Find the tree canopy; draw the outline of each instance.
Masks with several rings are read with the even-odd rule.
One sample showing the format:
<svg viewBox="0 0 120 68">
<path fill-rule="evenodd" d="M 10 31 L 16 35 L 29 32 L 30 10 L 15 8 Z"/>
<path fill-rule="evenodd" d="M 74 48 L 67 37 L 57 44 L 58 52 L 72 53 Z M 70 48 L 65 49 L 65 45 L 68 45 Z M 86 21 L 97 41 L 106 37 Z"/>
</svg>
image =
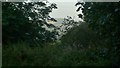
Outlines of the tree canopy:
<svg viewBox="0 0 120 68">
<path fill-rule="evenodd" d="M 80 2 L 76 3 L 76 7 L 78 5 L 83 5 L 79 7 L 76 11 L 78 11 L 82 10 L 83 15 L 81 14 L 77 15 L 81 18 L 84 19 L 85 22 L 88 23 L 89 28 L 90 28 L 96 32 L 96 34 L 100 36 L 102 40 L 106 41 L 108 44 L 106 45 L 110 47 L 110 51 L 112 51 L 116 53 L 116 56 L 119 56 L 120 42 L 120 29 L 119 31 L 120 27 L 120 19 L 119 21 L 120 13 L 120 2 L 108 2 L 110 3 L 106 2 L 101 2 L 103 3 L 95 2 L 87 2 L 83 3 Z M 119 62 L 116 63 L 119 65 Z"/>
<path fill-rule="evenodd" d="M 2 23 L 3 29 L 3 44 L 9 42 L 7 41 L 13 42 L 22 41 L 26 41 L 31 42 L 29 41 L 40 43 L 48 42 L 53 41 L 56 39 L 56 35 L 58 34 L 56 30 L 54 30 L 50 31 L 43 27 L 53 28 L 55 29 L 56 27 L 54 25 L 50 24 L 47 23 L 47 20 L 51 20 L 56 21 L 55 19 L 50 17 L 49 14 L 53 9 L 57 9 L 56 4 L 52 3 L 36 2 L 28 2 L 30 3 L 22 2 L 3 2 L 2 9 L 3 10 L 2 19 L 3 25 Z"/>
</svg>

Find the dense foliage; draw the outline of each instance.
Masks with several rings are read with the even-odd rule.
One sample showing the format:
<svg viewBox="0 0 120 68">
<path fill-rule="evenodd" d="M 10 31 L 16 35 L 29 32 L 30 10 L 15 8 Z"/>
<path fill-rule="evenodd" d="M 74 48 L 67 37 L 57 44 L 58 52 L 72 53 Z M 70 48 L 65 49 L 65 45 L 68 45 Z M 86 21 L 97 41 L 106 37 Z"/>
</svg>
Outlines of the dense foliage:
<svg viewBox="0 0 120 68">
<path fill-rule="evenodd" d="M 8 47 L 4 48 L 2 57 L 3 57 L 2 63 L 3 68 L 9 66 L 7 67 L 11 66 L 9 67 L 13 66 L 15 67 L 19 66 L 17 67 L 26 66 L 36 66 L 40 67 L 45 66 L 61 66 L 59 67 L 64 66 L 98 66 L 96 67 L 101 66 L 111 66 L 112 61 L 108 58 L 106 57 L 105 59 L 104 55 L 104 51 L 102 52 L 101 53 L 101 49 L 89 48 L 91 49 L 82 49 L 70 48 L 69 46 L 65 47 L 62 47 L 62 44 L 60 42 L 54 43 L 56 44 L 50 43 L 52 44 L 46 44 L 46 46 L 42 48 L 40 46 L 32 48 L 28 46 L 30 45 L 23 42 L 21 43 L 13 44 L 9 44 Z"/>
<path fill-rule="evenodd" d="M 54 41 L 56 39 L 57 31 L 53 30 L 50 31 L 45 28 L 46 27 L 55 29 L 56 27 L 54 25 L 50 24 L 47 23 L 47 20 L 52 20 L 56 21 L 55 19 L 50 17 L 49 14 L 51 11 L 52 13 L 52 9 L 57 9 L 56 4 L 52 4 L 46 5 L 49 3 L 39 2 L 28 2 L 30 3 L 22 2 L 4 2 L 2 6 L 3 14 L 2 13 L 3 17 L 2 15 L 3 22 L 2 20 L 3 24 L 2 23 L 3 28 L 3 44 L 9 42 L 16 43 L 14 42 L 22 41 L 33 42 L 37 44 L 43 43 L 46 42 Z"/>
<path fill-rule="evenodd" d="M 67 32 L 65 35 L 63 35 L 61 39 L 62 43 L 64 43 L 64 45 L 67 45 L 78 48 L 78 49 L 82 49 L 83 47 L 83 49 L 87 47 L 91 47 L 91 45 L 94 45 L 99 42 L 96 42 L 100 39 L 99 38 L 95 33 L 96 32 L 94 32 L 88 28 L 88 24 L 86 23 L 82 23 L 78 26 L 76 26 L 72 28 L 68 31 Z"/>
<path fill-rule="evenodd" d="M 115 58 L 117 57 L 117 60 L 119 60 L 119 55 L 120 49 L 119 51 L 120 47 L 120 35 L 119 37 L 120 33 L 120 22 L 119 24 L 120 20 L 119 21 L 120 13 L 120 2 L 110 3 L 112 2 L 107 3 L 101 2 L 103 3 L 93 2 L 89 2 L 81 3 L 80 2 L 76 3 L 76 7 L 78 5 L 83 5 L 76 10 L 78 11 L 82 10 L 83 14 L 84 15 L 80 14 L 79 13 L 79 17 L 84 19 L 85 22 L 89 24 L 87 25 L 98 34 L 101 38 L 101 39 L 106 41 L 107 45 L 109 48 L 109 50 L 115 52 L 111 55 L 117 56 L 116 57 L 114 57 L 113 61 L 115 61 Z M 120 61 L 116 61 L 118 62 L 114 62 L 116 64 L 114 65 L 119 65 Z"/>
<path fill-rule="evenodd" d="M 11 42 L 12 43 L 4 44 L 3 49 L 3 56 L 2 54 L 3 60 L 3 67 L 6 66 L 111 66 L 116 67 L 116 66 L 120 67 L 119 65 L 120 63 L 120 58 L 119 54 L 120 50 L 119 49 L 120 41 L 119 30 L 120 26 L 119 22 L 120 10 L 120 3 L 100 3 L 94 2 L 79 3 L 81 2 L 76 3 L 76 6 L 81 5 L 76 11 L 78 11 L 82 10 L 83 14 L 81 14 L 77 15 L 85 21 L 80 21 L 78 22 L 74 21 L 72 17 L 69 17 L 65 18 L 61 26 L 60 25 L 60 30 L 57 30 L 58 27 L 53 26 L 55 25 L 49 24 L 48 25 L 47 20 L 51 20 L 56 21 L 55 19 L 50 17 L 49 14 L 52 10 L 53 8 L 57 8 L 55 4 L 47 4 L 43 2 L 35 2 L 27 3 L 23 2 L 25 3 L 3 3 L 3 43 Z M 53 41 L 57 38 L 56 35 L 58 34 L 57 31 L 61 32 L 61 36 L 59 40 L 55 41 Z M 37 42 L 35 43 L 40 45 L 35 47 L 30 47 L 30 43 L 34 43 L 32 42 Z M 53 30 L 49 30 L 45 28 L 53 28 Z M 39 46 L 44 44 L 44 47 Z M 18 43 L 13 43 L 16 42 Z"/>
<path fill-rule="evenodd" d="M 62 28 L 61 31 L 65 33 L 71 29 L 72 28 L 79 25 L 81 23 L 76 21 L 72 18 L 73 17 L 68 16 L 65 18 L 64 19 L 60 27 Z"/>
</svg>

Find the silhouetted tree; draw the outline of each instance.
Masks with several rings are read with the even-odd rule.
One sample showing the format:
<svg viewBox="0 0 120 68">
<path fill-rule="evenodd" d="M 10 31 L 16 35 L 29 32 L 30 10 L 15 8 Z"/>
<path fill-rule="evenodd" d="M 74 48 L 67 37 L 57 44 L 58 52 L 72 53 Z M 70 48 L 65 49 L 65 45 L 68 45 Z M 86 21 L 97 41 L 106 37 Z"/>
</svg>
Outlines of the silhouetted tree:
<svg viewBox="0 0 120 68">
<path fill-rule="evenodd" d="M 49 14 L 53 9 L 57 9 L 56 4 L 52 3 L 51 5 L 51 3 L 37 2 L 27 2 L 29 3 L 25 2 L 3 2 L 2 9 L 3 13 L 2 14 L 2 19 L 3 25 L 2 23 L 3 29 L 2 28 L 3 34 L 3 44 L 4 44 L 8 42 L 15 42 L 13 43 L 20 41 L 26 41 L 31 43 L 32 42 L 36 43 L 37 44 L 41 44 L 47 42 L 54 41 L 56 39 L 56 35 L 58 34 L 56 30 L 52 30 L 50 31 L 45 28 L 45 27 L 56 29 L 56 27 L 54 25 L 50 24 L 47 23 L 47 20 L 54 20 L 55 22 L 55 19 L 50 17 Z"/>
<path fill-rule="evenodd" d="M 107 3 L 101 2 L 103 3 L 93 2 L 88 2 L 82 3 L 78 2 L 77 4 L 76 2 L 76 6 L 78 5 L 82 5 L 82 7 L 78 8 L 77 11 L 78 11 L 82 10 L 83 14 L 84 15 L 80 14 L 81 15 L 83 15 L 79 17 L 83 19 L 84 19 L 85 22 L 88 23 L 89 27 L 95 31 L 99 36 L 109 44 L 107 44 L 109 47 L 111 52 L 112 50 L 113 52 L 113 54 L 111 54 L 115 56 L 114 54 L 116 53 L 116 57 L 118 58 L 119 57 L 120 53 L 119 55 L 120 49 L 120 35 L 119 37 L 120 33 L 120 22 L 119 24 L 120 20 L 119 21 L 120 13 L 120 2 L 114 2 L 116 3 L 111 2 Z M 118 61 L 116 62 L 115 60 L 115 64 L 119 65 L 120 61 L 118 63 Z M 120 59 L 118 59 L 116 59 L 118 60 Z"/>
</svg>

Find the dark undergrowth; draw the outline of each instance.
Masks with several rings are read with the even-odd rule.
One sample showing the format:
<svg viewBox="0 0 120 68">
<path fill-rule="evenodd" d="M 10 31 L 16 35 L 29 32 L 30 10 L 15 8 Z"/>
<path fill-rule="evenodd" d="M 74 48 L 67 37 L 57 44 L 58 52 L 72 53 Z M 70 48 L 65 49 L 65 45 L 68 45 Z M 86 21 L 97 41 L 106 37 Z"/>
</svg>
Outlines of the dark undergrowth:
<svg viewBox="0 0 120 68">
<path fill-rule="evenodd" d="M 54 43 L 56 44 L 51 43 L 47 44 L 43 47 L 37 46 L 39 47 L 30 47 L 29 44 L 28 44 L 24 42 L 16 44 L 10 44 L 5 47 L 3 45 L 3 67 L 6 66 L 108 66 L 114 63 L 111 62 L 113 62 L 111 57 L 109 57 L 110 55 L 107 48 L 96 47 L 96 48 L 77 49 L 69 46 L 63 47 L 61 43 L 60 42 Z"/>
</svg>

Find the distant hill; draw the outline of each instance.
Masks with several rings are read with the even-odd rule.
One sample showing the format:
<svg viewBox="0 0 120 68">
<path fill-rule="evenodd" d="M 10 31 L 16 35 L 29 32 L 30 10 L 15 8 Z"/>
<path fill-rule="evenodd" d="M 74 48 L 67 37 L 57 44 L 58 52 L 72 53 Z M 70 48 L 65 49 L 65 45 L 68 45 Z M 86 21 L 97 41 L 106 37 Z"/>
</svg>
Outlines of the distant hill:
<svg viewBox="0 0 120 68">
<path fill-rule="evenodd" d="M 56 19 L 58 23 L 63 23 L 63 20 L 65 19 L 61 18 L 54 18 Z"/>
<path fill-rule="evenodd" d="M 61 22 L 62 24 L 64 19 L 62 18 L 54 18 L 58 21 L 57 22 L 53 24 L 57 26 L 61 25 Z"/>
</svg>

